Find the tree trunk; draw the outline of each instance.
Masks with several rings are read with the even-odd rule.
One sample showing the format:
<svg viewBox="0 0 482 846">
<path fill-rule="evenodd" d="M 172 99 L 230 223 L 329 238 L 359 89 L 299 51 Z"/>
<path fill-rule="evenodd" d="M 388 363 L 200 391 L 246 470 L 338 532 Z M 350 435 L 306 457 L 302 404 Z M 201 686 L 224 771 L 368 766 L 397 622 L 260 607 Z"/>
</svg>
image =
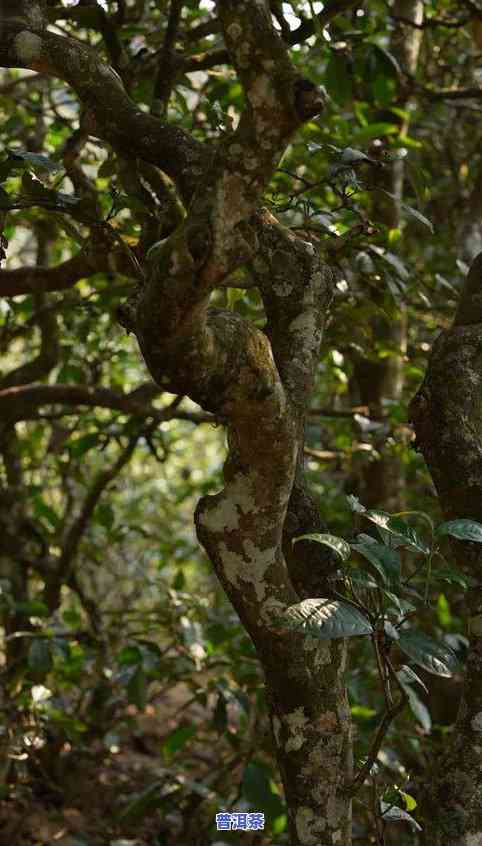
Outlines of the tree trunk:
<svg viewBox="0 0 482 846">
<path fill-rule="evenodd" d="M 410 409 L 419 447 L 425 458 L 438 492 L 443 511 L 447 519 L 470 518 L 482 523 L 482 300 L 482 254 L 478 255 L 471 268 L 453 325 L 449 330 L 443 331 L 434 343 L 424 382 L 412 401 Z M 479 846 L 482 842 L 482 553 L 480 544 L 468 541 L 453 541 L 453 548 L 459 567 L 471 576 L 473 583 L 467 597 L 469 649 L 461 701 L 455 726 L 444 752 L 434 764 L 431 783 L 426 785 L 426 843 L 432 846 Z"/>
</svg>

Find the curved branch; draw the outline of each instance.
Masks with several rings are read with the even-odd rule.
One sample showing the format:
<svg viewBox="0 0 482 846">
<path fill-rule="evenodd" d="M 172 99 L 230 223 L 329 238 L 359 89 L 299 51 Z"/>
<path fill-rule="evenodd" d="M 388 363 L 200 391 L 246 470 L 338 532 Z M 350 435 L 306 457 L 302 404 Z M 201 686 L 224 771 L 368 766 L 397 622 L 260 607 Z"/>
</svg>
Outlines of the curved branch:
<svg viewBox="0 0 482 846">
<path fill-rule="evenodd" d="M 72 258 L 53 268 L 30 266 L 17 268 L 12 270 L 0 270 L 0 296 L 7 297 L 13 297 L 38 292 L 59 291 L 71 288 L 79 281 L 97 271 L 92 268 L 91 262 L 86 254 L 81 252 Z"/>
<path fill-rule="evenodd" d="M 423 88 L 421 93 L 429 99 L 438 100 L 452 100 L 475 99 L 482 99 L 482 85 L 477 87 L 462 89 L 464 88 L 452 88 L 432 90 L 428 88 Z"/>
<path fill-rule="evenodd" d="M 72 86 L 80 99 L 84 113 L 84 128 L 90 133 L 110 142 L 115 149 L 123 155 L 141 158 L 159 167 L 172 178 L 179 188 L 181 195 L 187 200 L 192 196 L 197 182 L 204 169 L 209 149 L 182 129 L 162 122 L 157 118 L 140 110 L 128 96 L 117 73 L 102 61 L 96 50 L 76 40 L 56 35 L 41 28 L 24 28 L 17 23 L 9 23 L 8 17 L 2 21 L 2 39 L 0 45 L 0 65 L 4 67 L 20 67 L 59 77 Z"/>
<path fill-rule="evenodd" d="M 128 394 L 119 393 L 106 388 L 61 384 L 52 385 L 36 384 L 25 384 L 15 387 L 10 387 L 0 390 L 0 412 L 3 422 L 13 422 L 21 420 L 35 419 L 38 415 L 38 407 L 45 405 L 69 405 L 106 408 L 145 418 L 149 417 L 158 422 L 173 419 L 185 420 L 196 423 L 205 422 L 214 422 L 212 415 L 168 409 L 157 409 L 147 401 L 160 392 L 158 386 L 150 384 L 150 391 L 139 388 Z"/>
</svg>

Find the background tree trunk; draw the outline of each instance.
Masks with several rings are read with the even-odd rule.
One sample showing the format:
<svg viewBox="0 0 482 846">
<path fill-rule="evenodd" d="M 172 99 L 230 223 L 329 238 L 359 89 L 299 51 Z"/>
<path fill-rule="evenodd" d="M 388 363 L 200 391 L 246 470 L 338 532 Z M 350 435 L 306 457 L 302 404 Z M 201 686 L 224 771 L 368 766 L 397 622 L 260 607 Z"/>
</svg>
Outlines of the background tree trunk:
<svg viewBox="0 0 482 846">
<path fill-rule="evenodd" d="M 439 335 L 433 346 L 424 382 L 412 401 L 410 410 L 416 433 L 418 445 L 424 456 L 433 478 L 446 519 L 467 518 L 482 522 L 482 423 L 481 406 L 482 384 L 482 301 L 482 254 L 478 255 L 471 268 L 453 325 Z M 482 842 L 482 558 L 480 544 L 468 541 L 453 541 L 453 549 L 460 568 L 469 574 L 474 583 L 467 595 L 469 648 L 461 701 L 454 730 L 449 737 L 445 750 L 433 764 L 432 778 L 424 784 L 426 795 L 426 843 L 435 846 L 471 846 Z"/>
</svg>

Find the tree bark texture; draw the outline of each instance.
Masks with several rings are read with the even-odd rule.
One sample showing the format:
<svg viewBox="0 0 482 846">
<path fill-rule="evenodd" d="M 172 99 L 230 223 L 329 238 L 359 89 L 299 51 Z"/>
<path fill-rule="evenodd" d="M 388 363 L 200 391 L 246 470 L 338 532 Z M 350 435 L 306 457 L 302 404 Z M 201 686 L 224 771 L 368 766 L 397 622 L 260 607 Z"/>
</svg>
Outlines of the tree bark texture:
<svg viewBox="0 0 482 846">
<path fill-rule="evenodd" d="M 424 456 L 437 489 L 443 511 L 447 519 L 471 518 L 482 523 L 482 254 L 478 255 L 470 270 L 452 328 L 441 333 L 434 343 L 423 384 L 412 401 L 410 411 L 415 427 L 418 446 Z M 448 739 L 444 753 L 434 762 L 431 783 L 426 783 L 426 842 L 438 846 L 477 846 L 482 843 L 482 555 L 480 544 L 468 541 L 454 541 L 453 546 L 459 567 L 470 575 L 474 583 L 467 596 L 469 650 L 461 700 L 455 727 Z"/>
</svg>

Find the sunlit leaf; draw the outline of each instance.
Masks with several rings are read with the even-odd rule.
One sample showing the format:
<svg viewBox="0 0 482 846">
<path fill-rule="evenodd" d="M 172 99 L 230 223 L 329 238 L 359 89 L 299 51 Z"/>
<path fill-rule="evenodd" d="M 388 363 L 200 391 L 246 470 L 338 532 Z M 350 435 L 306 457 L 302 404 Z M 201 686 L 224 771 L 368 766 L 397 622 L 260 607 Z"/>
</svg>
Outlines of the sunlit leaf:
<svg viewBox="0 0 482 846">
<path fill-rule="evenodd" d="M 369 621 L 362 612 L 355 607 L 342 601 L 327 599 L 307 599 L 301 602 L 289 607 L 284 613 L 279 621 L 284 627 L 311 635 L 321 639 L 331 639 L 371 634 L 373 629 Z"/>
<path fill-rule="evenodd" d="M 435 534 L 438 536 L 449 535 L 458 539 L 482 543 L 482 524 L 474 520 L 463 518 L 441 523 L 437 528 Z"/>
<path fill-rule="evenodd" d="M 450 677 L 460 669 L 460 664 L 454 652 L 447 646 L 434 640 L 422 632 L 411 630 L 401 630 L 398 645 L 403 652 L 407 655 L 417 664 L 433 674 L 445 677 Z"/>
<path fill-rule="evenodd" d="M 343 561 L 347 560 L 351 553 L 350 545 L 343 539 L 330 534 L 316 533 L 309 533 L 297 537 L 293 539 L 293 544 L 302 540 L 309 540 L 328 546 L 336 552 Z"/>
<path fill-rule="evenodd" d="M 423 829 L 416 820 L 406 811 L 396 806 L 394 806 L 382 801 L 380 802 L 381 814 L 382 819 L 389 822 L 394 822 L 405 821 L 410 823 L 411 827 L 417 831 L 421 831 Z"/>
</svg>

